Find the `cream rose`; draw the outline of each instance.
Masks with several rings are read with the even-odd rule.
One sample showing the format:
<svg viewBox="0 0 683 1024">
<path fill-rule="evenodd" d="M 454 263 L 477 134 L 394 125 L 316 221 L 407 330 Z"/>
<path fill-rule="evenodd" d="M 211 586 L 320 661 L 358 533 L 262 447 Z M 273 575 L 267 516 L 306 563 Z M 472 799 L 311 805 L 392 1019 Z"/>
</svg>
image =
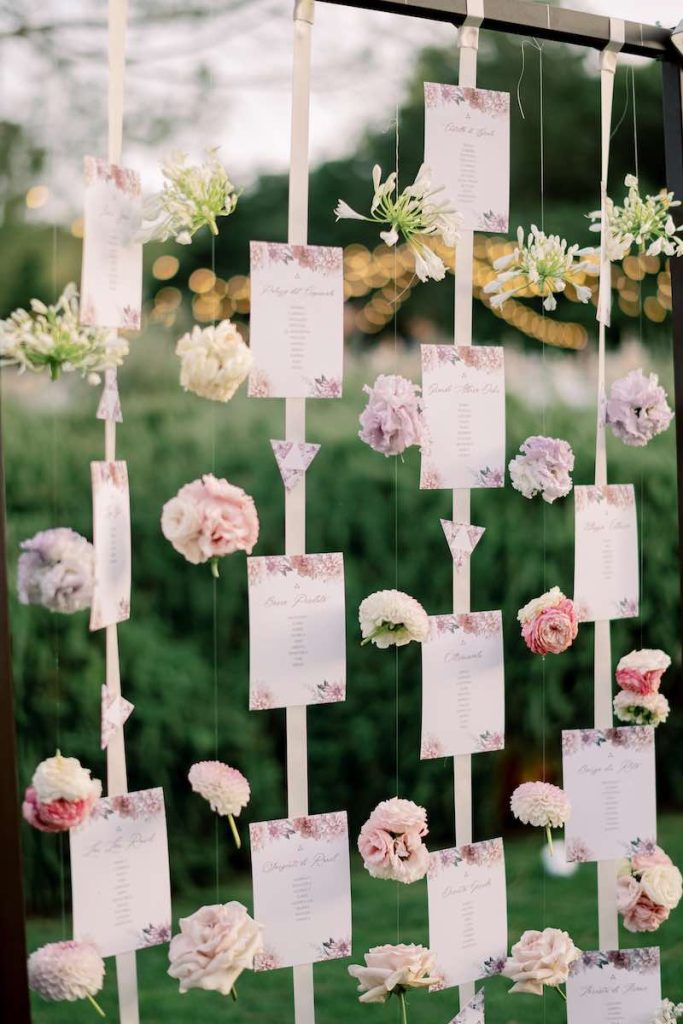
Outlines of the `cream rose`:
<svg viewBox="0 0 683 1024">
<path fill-rule="evenodd" d="M 251 918 L 242 904 L 232 901 L 223 905 L 204 906 L 190 916 L 180 920 L 180 934 L 173 937 L 169 949 L 169 975 L 179 980 L 180 994 L 194 988 L 217 991 L 224 995 L 229 994 L 243 970 L 253 968 L 255 955 L 262 950 L 262 927 Z"/>
<path fill-rule="evenodd" d="M 427 988 L 437 983 L 439 979 L 435 975 L 435 959 L 430 950 L 416 944 L 402 944 L 398 945 L 385 945 L 371 948 L 365 955 L 366 965 L 351 965 L 348 969 L 350 975 L 358 980 L 359 1001 L 366 1003 L 384 1003 L 394 992 L 399 993 L 408 988 Z"/>
<path fill-rule="evenodd" d="M 683 894 L 683 878 L 679 869 L 673 865 L 659 864 L 645 869 L 640 876 L 640 883 L 645 893 L 653 902 L 670 910 L 675 908 L 680 901 Z"/>
<path fill-rule="evenodd" d="M 165 503 L 162 510 L 161 525 L 163 534 L 178 551 L 191 563 L 198 564 L 204 561 L 205 557 L 199 542 L 203 521 L 200 507 L 194 500 L 178 495 Z"/>
<path fill-rule="evenodd" d="M 510 990 L 511 993 L 526 993 L 542 996 L 544 986 L 556 987 L 565 983 L 568 977 L 570 965 L 580 956 L 580 952 L 566 932 L 553 928 L 547 928 L 541 932 L 532 930 L 524 932 L 519 941 L 513 946 L 502 972 L 504 976 L 512 979 L 515 983 Z"/>
<path fill-rule="evenodd" d="M 180 383 L 183 388 L 191 391 L 202 397 L 226 403 L 235 393 L 248 374 L 252 364 L 252 354 L 235 325 L 229 320 L 223 320 L 218 325 L 202 328 L 196 326 L 176 343 L 176 353 L 181 359 Z"/>
</svg>

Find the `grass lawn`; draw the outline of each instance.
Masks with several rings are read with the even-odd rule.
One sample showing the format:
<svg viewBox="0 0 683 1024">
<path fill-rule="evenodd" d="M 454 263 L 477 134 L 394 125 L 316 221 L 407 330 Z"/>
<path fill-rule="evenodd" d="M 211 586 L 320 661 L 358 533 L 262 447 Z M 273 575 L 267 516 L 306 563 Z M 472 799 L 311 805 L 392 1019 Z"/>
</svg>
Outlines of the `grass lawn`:
<svg viewBox="0 0 683 1024">
<path fill-rule="evenodd" d="M 339 1024 L 356 1021 L 377 1024 L 398 1021 L 397 1001 L 387 1006 L 361 1006 L 355 998 L 355 983 L 345 972 L 348 962 L 362 962 L 362 955 L 371 945 L 396 941 L 397 907 L 402 941 L 428 943 L 425 882 L 403 887 L 370 878 L 359 867 L 354 857 L 353 895 L 354 915 L 354 958 L 315 966 L 317 1024 Z M 216 994 L 194 991 L 179 997 L 176 983 L 166 975 L 166 946 L 140 952 L 138 963 L 142 1022 L 149 1024 L 208 1024 L 215 1022 L 285 1024 L 293 1020 L 290 970 L 283 970 L 262 974 L 245 973 L 240 980 L 237 1004 Z M 579 947 L 591 950 L 597 946 L 596 867 L 583 865 L 573 879 L 545 879 L 539 860 L 541 833 L 506 843 L 510 941 L 514 942 L 523 929 L 552 925 L 568 930 Z M 509 981 L 497 977 L 487 982 L 487 1020 L 494 1024 L 554 1024 L 565 1020 L 564 1002 L 552 991 L 544 999 L 529 996 L 508 996 Z M 637 937 L 622 931 L 622 946 L 660 944 L 663 956 L 662 993 L 677 1001 L 683 1000 L 683 905 L 654 936 Z M 435 994 L 417 993 L 408 999 L 410 1024 L 447 1024 L 458 1010 L 457 991 L 451 990 Z M 93 1024 L 98 1018 L 88 1003 L 49 1005 L 34 997 L 33 1014 L 34 1024 Z M 664 816 L 660 822 L 660 842 L 678 864 L 683 863 L 683 816 Z M 29 921 L 29 948 L 61 937 L 59 923 L 47 920 Z M 215 894 L 207 891 L 174 900 L 174 918 L 184 915 L 213 900 Z M 116 1021 L 116 991 L 113 961 L 110 966 L 100 1001 L 110 1019 Z M 238 899 L 250 905 L 250 880 L 241 876 L 222 888 L 221 900 Z"/>
</svg>

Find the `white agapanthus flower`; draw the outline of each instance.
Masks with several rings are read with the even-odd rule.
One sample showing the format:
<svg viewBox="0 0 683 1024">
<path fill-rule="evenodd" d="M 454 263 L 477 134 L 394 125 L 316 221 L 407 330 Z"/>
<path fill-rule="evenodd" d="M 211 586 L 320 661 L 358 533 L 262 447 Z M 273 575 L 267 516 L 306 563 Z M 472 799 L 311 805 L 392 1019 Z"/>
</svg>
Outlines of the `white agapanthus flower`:
<svg viewBox="0 0 683 1024">
<path fill-rule="evenodd" d="M 683 1017 L 683 1003 L 675 1004 L 670 999 L 664 999 L 658 1012 L 656 1017 L 653 1019 L 652 1024 L 675 1024 L 679 1019 Z"/>
<path fill-rule="evenodd" d="M 109 368 L 120 366 L 129 350 L 127 340 L 111 330 L 80 324 L 78 292 L 75 283 L 68 283 L 55 305 L 48 305 L 37 299 L 31 299 L 31 312 L 18 308 L 5 320 L 0 321 L 0 365 L 16 365 L 20 371 L 42 372 L 47 369 L 54 380 L 63 372 L 80 372 L 93 386 L 100 383 L 100 373 Z"/>
<path fill-rule="evenodd" d="M 386 648 L 392 645 L 403 646 L 413 641 L 422 642 L 429 636 L 429 618 L 421 604 L 414 598 L 397 590 L 386 590 L 373 593 L 364 599 L 359 606 L 359 620 L 363 639 L 362 644 L 373 643 L 380 648 Z"/>
<path fill-rule="evenodd" d="M 585 304 L 591 298 L 591 289 L 574 281 L 574 276 L 591 268 L 592 263 L 582 258 L 594 250 L 580 250 L 578 244 L 568 246 L 566 240 L 557 235 L 547 235 L 533 224 L 526 240 L 522 226 L 517 229 L 517 245 L 512 252 L 496 260 L 492 266 L 498 272 L 496 277 L 484 286 L 484 292 L 492 295 L 491 306 L 495 309 L 502 307 L 506 300 L 529 288 L 543 297 L 543 307 L 549 311 L 555 310 L 557 304 L 555 294 L 564 292 L 568 283 L 574 284 L 578 300 Z M 510 283 L 517 279 L 518 283 L 510 288 Z"/>
<path fill-rule="evenodd" d="M 396 198 L 397 176 L 393 171 L 382 184 L 382 168 L 376 164 L 373 169 L 374 195 L 369 216 L 357 212 L 344 201 L 340 199 L 335 209 L 336 219 L 355 219 L 387 225 L 388 229 L 380 232 L 380 237 L 390 247 L 395 245 L 402 236 L 414 254 L 416 275 L 423 282 L 429 279 L 441 280 L 445 277 L 446 268 L 442 260 L 426 243 L 425 238 L 440 236 L 446 247 L 454 247 L 458 239 L 458 229 L 461 217 L 449 202 L 439 202 L 434 198 L 444 189 L 432 187 L 430 170 L 424 163 L 420 168 L 413 184 L 408 186 Z"/>
<path fill-rule="evenodd" d="M 164 183 L 162 190 L 147 199 L 143 205 L 143 223 L 139 238 L 141 242 L 174 240 L 181 244 L 191 244 L 193 234 L 206 225 L 214 235 L 218 235 L 217 218 L 228 216 L 233 212 L 238 202 L 239 194 L 216 155 L 218 149 L 209 149 L 206 153 L 206 159 L 200 164 L 188 164 L 186 153 L 174 152 L 161 164 Z"/>
<path fill-rule="evenodd" d="M 622 206 L 617 206 L 609 196 L 606 201 L 607 225 L 607 254 L 610 261 L 619 261 L 629 254 L 634 246 L 638 252 L 653 256 L 661 255 L 676 256 L 683 254 L 683 239 L 677 234 L 682 228 L 675 225 L 670 210 L 682 204 L 674 198 L 674 193 L 662 190 L 657 196 L 641 196 L 637 177 L 630 174 L 625 177 L 625 185 L 629 189 Z M 593 222 L 590 229 L 597 232 L 601 231 L 602 221 L 601 210 L 587 214 Z"/>
<path fill-rule="evenodd" d="M 227 318 L 216 325 L 203 328 L 195 325 L 192 331 L 183 335 L 176 344 L 176 353 L 181 359 L 180 383 L 183 388 L 207 399 L 226 402 L 233 396 L 250 371 L 252 363 L 252 355 L 237 327 Z"/>
</svg>

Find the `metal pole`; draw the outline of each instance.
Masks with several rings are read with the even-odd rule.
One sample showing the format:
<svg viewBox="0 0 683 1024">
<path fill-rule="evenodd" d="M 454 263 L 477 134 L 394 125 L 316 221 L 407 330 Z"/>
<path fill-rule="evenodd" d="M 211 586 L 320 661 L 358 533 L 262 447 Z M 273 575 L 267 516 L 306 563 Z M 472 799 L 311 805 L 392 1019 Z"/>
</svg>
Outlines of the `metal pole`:
<svg viewBox="0 0 683 1024">
<path fill-rule="evenodd" d="M 0 961 L 0 989 L 6 1019 L 14 1024 L 30 1024 L 31 1018 L 26 962 L 26 947 L 19 805 L 20 801 L 17 776 L 17 758 L 14 715 L 8 592 L 5 485 L 2 438 L 2 381 L 0 378 L 0 820 L 3 840 L 0 844 L 0 875 L 3 880 L 3 895 L 0 901 L 0 946 L 3 951 Z"/>
</svg>

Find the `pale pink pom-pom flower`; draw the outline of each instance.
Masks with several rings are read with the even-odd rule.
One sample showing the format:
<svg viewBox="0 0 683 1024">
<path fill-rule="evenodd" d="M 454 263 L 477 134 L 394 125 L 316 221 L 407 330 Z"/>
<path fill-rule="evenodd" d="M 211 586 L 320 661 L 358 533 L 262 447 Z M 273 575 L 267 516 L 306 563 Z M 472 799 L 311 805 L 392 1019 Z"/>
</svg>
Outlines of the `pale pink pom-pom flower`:
<svg viewBox="0 0 683 1024">
<path fill-rule="evenodd" d="M 227 816 L 238 848 L 242 845 L 233 819 L 248 804 L 250 797 L 250 786 L 245 776 L 238 770 L 218 760 L 198 762 L 191 766 L 188 776 L 192 789 L 208 801 L 212 809 L 221 816 Z"/>
<path fill-rule="evenodd" d="M 91 942 L 71 940 L 46 944 L 33 952 L 27 960 L 29 987 L 43 998 L 52 1001 L 74 1001 L 86 998 L 93 1003 L 103 1017 L 104 1015 L 93 999 L 94 995 L 100 991 L 103 985 L 105 970 L 104 961 L 97 949 Z"/>
</svg>

